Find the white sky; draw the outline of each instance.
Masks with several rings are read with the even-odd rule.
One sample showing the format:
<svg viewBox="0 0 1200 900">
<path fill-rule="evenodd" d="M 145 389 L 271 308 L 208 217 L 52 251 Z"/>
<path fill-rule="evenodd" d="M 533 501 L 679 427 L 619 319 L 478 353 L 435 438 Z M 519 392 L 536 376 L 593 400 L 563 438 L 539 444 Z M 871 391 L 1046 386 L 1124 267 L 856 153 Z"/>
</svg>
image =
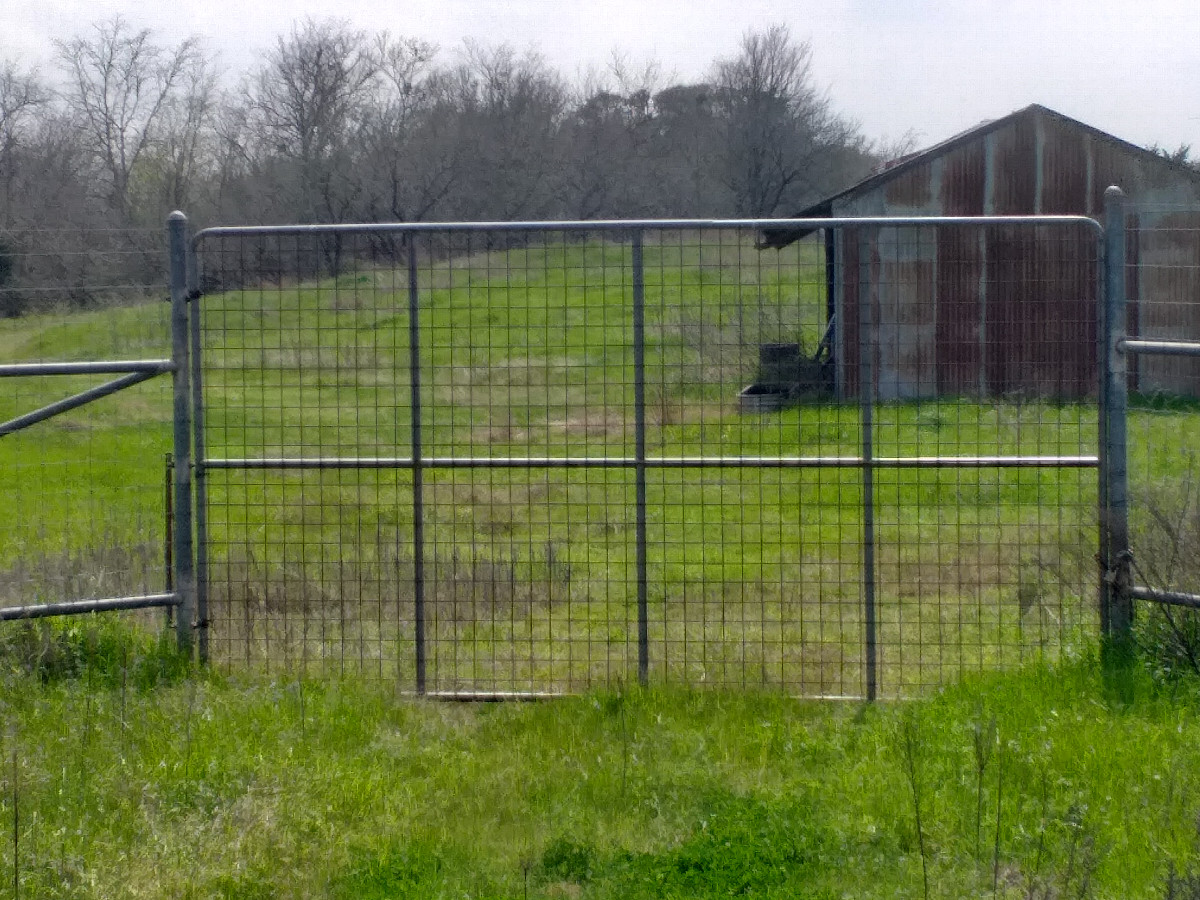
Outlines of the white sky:
<svg viewBox="0 0 1200 900">
<path fill-rule="evenodd" d="M 231 73 L 250 68 L 277 36 L 302 17 L 349 19 L 356 27 L 424 38 L 452 53 L 465 38 L 535 49 L 568 78 L 591 67 L 602 68 L 617 49 L 634 62 L 657 58 L 664 71 L 682 79 L 700 76 L 715 57 L 732 55 L 744 30 L 785 23 L 797 39 L 812 41 L 816 81 L 829 90 L 836 110 L 860 123 L 869 139 L 897 139 L 911 130 L 922 147 L 976 124 L 1037 102 L 1136 143 L 1174 147 L 1189 143 L 1200 157 L 1200 5 L 1184 0 L 760 0 L 235 0 L 5 0 L 0 8 L 0 57 L 50 71 L 54 39 L 72 36 L 93 21 L 120 13 L 132 23 L 157 30 L 165 41 L 198 34 Z"/>
</svg>

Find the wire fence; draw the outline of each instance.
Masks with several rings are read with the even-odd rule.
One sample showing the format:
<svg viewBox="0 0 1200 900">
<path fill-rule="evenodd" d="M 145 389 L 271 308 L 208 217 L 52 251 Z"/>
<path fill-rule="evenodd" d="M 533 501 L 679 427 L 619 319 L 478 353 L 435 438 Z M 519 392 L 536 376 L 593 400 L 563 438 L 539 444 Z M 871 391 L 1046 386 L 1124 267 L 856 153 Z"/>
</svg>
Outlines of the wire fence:
<svg viewBox="0 0 1200 900">
<path fill-rule="evenodd" d="M 162 592 L 169 590 L 167 464 L 171 443 L 170 386 L 160 378 L 23 428 L 8 427 L 18 418 L 105 382 L 102 373 L 4 378 L 0 382 L 0 608 Z M 169 357 L 170 337 L 163 230 L 145 231 L 0 231 L 0 362 L 7 364 Z M 22 626 L 5 624 L 6 634 Z"/>
<path fill-rule="evenodd" d="M 563 692 L 625 678 L 723 687 L 768 686 L 807 696 L 896 696 L 916 693 L 978 670 L 1066 652 L 1096 638 L 1097 310 L 1100 272 L 1095 223 L 1078 219 L 830 224 L 767 241 L 755 223 L 646 223 L 214 229 L 198 237 L 199 318 L 194 351 L 203 400 L 196 440 L 203 649 L 218 666 L 285 672 L 358 672 L 431 693 Z"/>
<path fill-rule="evenodd" d="M 1200 569 L 1194 549 L 1200 541 L 1200 458 L 1200 356 L 1136 353 L 1129 357 L 1129 473 L 1131 545 L 1135 583 L 1155 591 L 1200 596 Z M 1131 212 L 1126 221 L 1127 253 L 1125 286 L 1129 303 L 1126 330 L 1131 339 L 1183 342 L 1200 342 L 1200 211 L 1177 207 L 1142 206 Z M 1186 614 L 1168 607 L 1145 609 L 1151 628 L 1162 627 L 1153 638 L 1185 655 L 1200 647 L 1200 632 Z M 1155 626 L 1155 616 L 1166 617 Z"/>
</svg>

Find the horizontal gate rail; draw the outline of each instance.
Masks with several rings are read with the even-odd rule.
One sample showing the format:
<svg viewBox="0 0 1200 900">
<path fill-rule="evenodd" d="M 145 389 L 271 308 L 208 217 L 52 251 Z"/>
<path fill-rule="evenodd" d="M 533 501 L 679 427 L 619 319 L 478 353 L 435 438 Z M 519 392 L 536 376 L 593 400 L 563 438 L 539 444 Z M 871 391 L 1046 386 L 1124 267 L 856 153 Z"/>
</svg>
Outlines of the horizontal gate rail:
<svg viewBox="0 0 1200 900">
<path fill-rule="evenodd" d="M 1019 216 L 936 216 L 733 219 L 656 219 L 489 222 L 432 222 L 239 226 L 223 226 L 207 228 L 196 233 L 191 244 L 197 248 L 207 239 L 231 237 L 321 235 L 326 234 L 351 235 L 481 232 L 603 231 L 630 232 L 645 229 L 665 230 L 746 229 L 787 232 L 852 227 L 934 226 L 963 225 L 975 227 L 1037 225 L 1045 226 L 1078 225 L 1089 229 L 1096 238 L 1103 234 L 1103 228 L 1095 219 L 1080 215 L 1026 215 Z"/>
<path fill-rule="evenodd" d="M 1176 341 L 1135 339 L 1122 339 L 1117 342 L 1118 350 L 1129 353 L 1171 356 L 1200 356 L 1200 342 L 1192 341 Z"/>
<path fill-rule="evenodd" d="M 1174 591 L 1162 590 L 1141 586 L 1134 586 L 1129 589 L 1129 596 L 1135 599 L 1167 605 L 1196 609 L 1200 609 L 1200 595 Z"/>
<path fill-rule="evenodd" d="M 63 615 L 69 615 L 153 608 L 176 607 L 181 603 L 178 593 L 160 593 L 131 597 L 124 597 L 54 603 L 0 608 L 0 621 L 25 620 Z"/>
<path fill-rule="evenodd" d="M 54 417 L 71 411 L 161 375 L 174 372 L 176 367 L 173 361 L 161 359 L 38 363 L 0 365 L 0 377 L 6 378 L 103 374 L 123 374 L 121 377 L 73 395 L 0 424 L 0 437 L 7 436 Z M 0 608 L 0 622 L 27 620 L 67 615 L 81 615 L 104 612 L 157 608 L 173 608 L 181 604 L 177 591 L 144 595 L 71 601 Z"/>
<path fill-rule="evenodd" d="M 101 361 L 34 363 L 0 365 L 0 377 L 19 377 L 65 375 L 140 373 L 156 375 L 174 371 L 176 365 L 170 360 L 123 360 L 119 361 Z"/>
<path fill-rule="evenodd" d="M 858 457 L 795 457 L 761 456 L 683 457 L 482 457 L 428 457 L 415 460 L 411 457 L 339 457 L 210 459 L 203 462 L 206 469 L 287 470 L 358 469 L 386 469 L 539 468 L 600 468 L 635 469 L 640 466 L 658 469 L 689 468 L 863 468 L 929 469 L 938 468 L 966 469 L 977 468 L 1096 468 L 1099 462 L 1098 456 L 1013 456 L 896 457 L 874 457 L 869 460 Z"/>
</svg>

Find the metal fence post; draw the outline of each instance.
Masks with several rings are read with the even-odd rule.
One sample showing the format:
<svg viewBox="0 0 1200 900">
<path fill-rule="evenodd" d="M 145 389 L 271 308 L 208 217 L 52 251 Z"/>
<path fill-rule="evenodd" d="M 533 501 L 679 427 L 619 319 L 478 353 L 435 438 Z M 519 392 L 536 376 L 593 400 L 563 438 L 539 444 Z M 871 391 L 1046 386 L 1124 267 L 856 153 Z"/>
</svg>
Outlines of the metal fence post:
<svg viewBox="0 0 1200 900">
<path fill-rule="evenodd" d="M 194 481 L 195 563 L 195 602 L 198 656 L 201 665 L 209 662 L 208 553 L 206 448 L 204 426 L 204 410 L 202 329 L 199 282 L 195 246 L 188 245 L 186 257 L 187 293 L 189 304 L 190 337 Z"/>
<path fill-rule="evenodd" d="M 875 578 L 875 504 L 873 446 L 873 414 L 874 386 L 873 359 L 876 333 L 871 285 L 872 236 L 878 234 L 878 230 L 860 226 L 858 230 L 858 258 L 859 265 L 857 298 L 859 317 L 859 394 L 861 419 L 862 499 L 863 528 L 862 539 L 862 569 L 865 629 L 866 685 L 868 701 L 875 701 L 878 691 Z"/>
<path fill-rule="evenodd" d="M 175 618 L 177 643 L 182 652 L 191 653 L 195 612 L 195 575 L 193 553 L 191 426 L 191 412 L 189 390 L 189 351 L 187 271 L 187 218 L 182 212 L 174 211 L 168 219 L 170 282 L 173 396 L 174 552 L 174 587 L 180 600 Z"/>
<path fill-rule="evenodd" d="M 1127 363 L 1125 355 L 1119 347 L 1126 326 L 1125 265 L 1126 261 L 1125 196 L 1120 187 L 1110 186 L 1105 193 L 1104 284 L 1099 347 L 1101 364 L 1100 407 L 1099 487 L 1100 561 L 1102 572 L 1100 587 L 1100 613 L 1103 638 L 1108 649 L 1126 650 L 1132 639 L 1132 608 L 1127 485 Z"/>
<path fill-rule="evenodd" d="M 166 593 L 174 594 L 174 561 L 173 552 L 174 530 L 174 504 L 173 500 L 174 480 L 173 454 L 168 451 L 165 455 L 164 482 L 164 518 L 165 530 L 163 548 L 164 558 L 164 586 Z M 174 627 L 175 613 L 174 604 L 164 607 L 166 628 Z"/>
<path fill-rule="evenodd" d="M 649 652 L 648 648 L 647 533 L 645 365 L 644 312 L 645 314 L 643 232 L 637 229 L 632 238 L 634 388 L 635 420 L 636 563 L 638 632 L 638 679 L 644 687 L 648 682 Z"/>
<path fill-rule="evenodd" d="M 413 516 L 414 613 L 416 662 L 416 689 L 419 694 L 426 693 L 426 666 L 424 533 L 421 388 L 419 326 L 419 289 L 416 240 L 416 235 L 407 234 L 409 314 L 411 461 Z"/>
</svg>

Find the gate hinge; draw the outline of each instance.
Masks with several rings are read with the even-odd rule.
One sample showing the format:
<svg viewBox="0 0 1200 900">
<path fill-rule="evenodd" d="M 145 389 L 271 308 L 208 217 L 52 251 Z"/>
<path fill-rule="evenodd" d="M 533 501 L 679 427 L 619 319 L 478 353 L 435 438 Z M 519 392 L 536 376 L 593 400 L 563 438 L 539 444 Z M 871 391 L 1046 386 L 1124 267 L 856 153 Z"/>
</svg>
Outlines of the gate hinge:
<svg viewBox="0 0 1200 900">
<path fill-rule="evenodd" d="M 1118 552 L 1114 564 L 1106 566 L 1098 553 L 1095 557 L 1102 570 L 1102 578 L 1105 583 L 1110 584 L 1116 584 L 1122 570 L 1126 568 L 1133 563 L 1134 558 L 1132 553 L 1129 549 Z"/>
</svg>

